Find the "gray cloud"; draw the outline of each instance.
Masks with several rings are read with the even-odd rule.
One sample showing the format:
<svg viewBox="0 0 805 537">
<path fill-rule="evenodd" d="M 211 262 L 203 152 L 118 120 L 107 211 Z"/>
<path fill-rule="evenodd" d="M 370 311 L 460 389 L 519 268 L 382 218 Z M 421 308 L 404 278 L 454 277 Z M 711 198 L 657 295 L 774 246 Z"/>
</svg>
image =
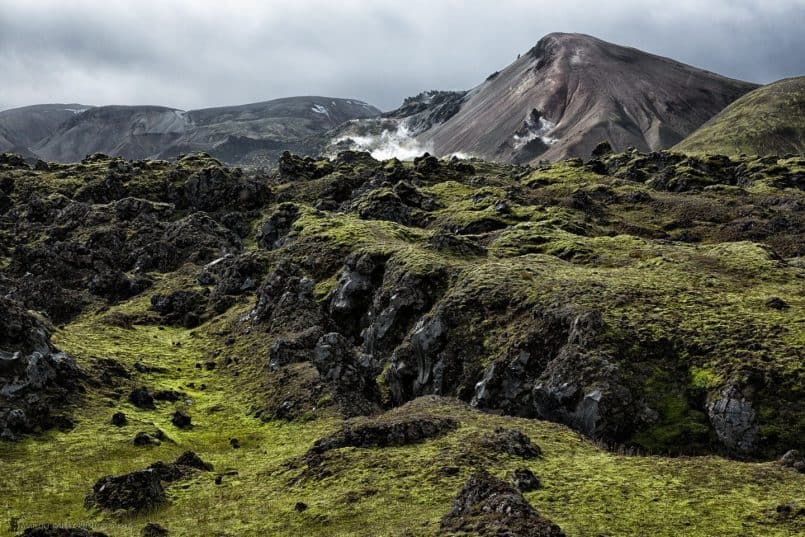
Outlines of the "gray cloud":
<svg viewBox="0 0 805 537">
<path fill-rule="evenodd" d="M 764 83 L 805 72 L 805 0 L 667 0 L 569 1 L 503 0 L 470 2 L 451 0 L 346 0 L 244 1 L 162 0 L 4 0 L 0 6 L 0 109 L 42 102 L 78 102 L 88 104 L 163 104 L 185 109 L 265 100 L 283 96 L 312 94 L 360 98 L 386 109 L 396 107 L 404 97 L 428 89 L 468 89 L 530 48 L 542 35 L 555 31 L 581 32 L 669 57 L 736 78 Z"/>
</svg>

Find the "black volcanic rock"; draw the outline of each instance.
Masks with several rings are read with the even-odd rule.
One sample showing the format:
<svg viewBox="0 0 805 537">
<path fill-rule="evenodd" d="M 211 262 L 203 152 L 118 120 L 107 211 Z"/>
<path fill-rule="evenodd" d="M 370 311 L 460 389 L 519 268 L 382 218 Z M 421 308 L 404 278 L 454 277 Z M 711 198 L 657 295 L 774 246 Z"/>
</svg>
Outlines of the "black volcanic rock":
<svg viewBox="0 0 805 537">
<path fill-rule="evenodd" d="M 153 395 L 151 393 L 146 387 L 138 387 L 131 391 L 129 395 L 129 402 L 137 408 L 146 409 L 153 409 L 155 408 Z"/>
<path fill-rule="evenodd" d="M 70 427 L 70 420 L 59 414 L 80 389 L 85 376 L 71 357 L 55 348 L 50 342 L 50 327 L 43 321 L 27 311 L 19 304 L 0 295 L 0 440 L 15 440 L 18 434 L 29 433 L 56 426 Z"/>
<path fill-rule="evenodd" d="M 167 498 L 158 473 L 149 469 L 118 476 L 106 476 L 98 480 L 93 487 L 93 492 L 85 498 L 85 506 L 102 508 L 112 511 L 120 510 L 135 513 L 154 508 L 166 502 Z"/>
<path fill-rule="evenodd" d="M 18 536 L 20 537 L 109 537 L 105 533 L 93 531 L 89 529 L 78 527 L 67 527 L 59 525 L 42 525 L 24 529 L 26 530 Z"/>
<path fill-rule="evenodd" d="M 516 488 L 484 471 L 480 471 L 472 475 L 453 500 L 452 508 L 441 520 L 441 533 L 463 532 L 481 536 L 536 537 L 561 537 L 565 535 L 560 528 L 549 520 L 540 516 Z"/>
</svg>

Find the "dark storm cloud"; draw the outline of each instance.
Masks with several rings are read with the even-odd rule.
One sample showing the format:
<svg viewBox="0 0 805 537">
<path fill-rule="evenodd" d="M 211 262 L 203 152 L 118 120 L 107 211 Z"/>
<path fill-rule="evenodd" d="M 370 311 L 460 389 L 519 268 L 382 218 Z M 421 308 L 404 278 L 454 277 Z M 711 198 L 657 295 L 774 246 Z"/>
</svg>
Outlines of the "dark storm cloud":
<svg viewBox="0 0 805 537">
<path fill-rule="evenodd" d="M 492 72 L 505 66 L 545 34 L 555 31 L 581 32 L 673 58 L 732 77 L 764 83 L 805 72 L 805 0 L 726 0 L 564 1 L 506 0 L 462 2 L 450 0 L 368 1 L 327 1 L 321 0 L 220 2 L 216 1 L 88 0 L 71 1 L 3 0 L 0 4 L 0 109 L 41 102 L 77 102 L 89 104 L 166 104 L 184 109 L 264 100 L 281 96 L 314 94 L 360 98 L 386 109 L 397 106 L 403 97 L 428 89 L 468 89 Z"/>
</svg>

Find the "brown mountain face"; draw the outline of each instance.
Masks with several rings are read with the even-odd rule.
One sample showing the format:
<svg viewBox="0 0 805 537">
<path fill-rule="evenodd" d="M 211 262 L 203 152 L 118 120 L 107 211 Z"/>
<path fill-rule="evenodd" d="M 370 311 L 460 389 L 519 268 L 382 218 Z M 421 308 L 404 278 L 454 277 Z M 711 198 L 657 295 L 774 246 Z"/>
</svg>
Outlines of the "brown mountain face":
<svg viewBox="0 0 805 537">
<path fill-rule="evenodd" d="M 631 48 L 611 44 L 586 35 L 555 33 L 545 37 L 533 48 L 510 65 L 465 94 L 453 114 L 443 121 L 417 129 L 424 111 L 418 109 L 408 125 L 405 119 L 398 119 L 408 132 L 413 133 L 417 144 L 440 156 L 459 153 L 501 161 L 525 163 L 544 159 L 555 160 L 566 157 L 587 156 L 599 142 L 607 140 L 616 151 L 632 146 L 644 152 L 672 147 L 733 101 L 757 86 L 731 79 Z M 399 118 L 401 109 L 386 115 L 388 119 Z"/>
</svg>

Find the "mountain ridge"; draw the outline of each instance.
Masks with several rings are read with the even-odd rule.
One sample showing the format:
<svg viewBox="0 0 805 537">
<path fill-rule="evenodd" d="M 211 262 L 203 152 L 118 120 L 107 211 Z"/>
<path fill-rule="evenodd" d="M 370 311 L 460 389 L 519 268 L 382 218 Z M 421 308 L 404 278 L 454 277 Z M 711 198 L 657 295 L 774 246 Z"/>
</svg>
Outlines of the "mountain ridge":
<svg viewBox="0 0 805 537">
<path fill-rule="evenodd" d="M 360 100 L 313 96 L 283 98 L 239 105 L 187 110 L 157 105 L 109 105 L 94 107 L 82 105 L 41 128 L 42 137 L 32 135 L 20 140 L 14 128 L 35 110 L 44 107 L 62 107 L 74 105 L 37 105 L 0 112 L 0 119 L 4 116 L 16 118 L 16 123 L 7 127 L 0 121 L 0 150 L 17 152 L 56 162 L 77 162 L 89 154 L 100 152 L 132 159 L 175 157 L 183 153 L 203 151 L 216 156 L 236 155 L 234 162 L 254 160 L 256 164 L 273 163 L 284 148 L 306 153 L 316 150 L 308 139 L 350 119 L 378 115 L 380 110 Z"/>
<path fill-rule="evenodd" d="M 384 112 L 360 100 L 313 96 L 291 97 L 246 104 L 184 111 L 172 107 L 115 105 L 90 108 L 50 128 L 49 135 L 32 142 L 32 136 L 23 139 L 0 121 L 0 149 L 60 162 L 73 162 L 97 152 L 133 159 L 170 158 L 193 152 L 206 152 L 228 164 L 272 166 L 284 150 L 306 155 L 334 154 L 344 149 L 367 150 L 377 157 L 410 159 L 428 152 L 440 157 L 458 155 L 519 164 L 586 156 L 603 140 L 618 152 L 632 147 L 645 152 L 667 149 L 679 143 L 734 101 L 759 86 L 737 80 L 631 47 L 609 43 L 589 35 L 557 32 L 546 35 L 508 66 L 491 74 L 476 87 L 465 91 L 427 91 L 405 99 L 399 108 Z"/>
<path fill-rule="evenodd" d="M 416 144 L 439 156 L 462 153 L 493 160 L 521 163 L 585 156 L 602 140 L 621 151 L 631 146 L 643 151 L 665 149 L 677 143 L 730 103 L 758 85 L 739 81 L 633 48 L 613 44 L 584 34 L 552 33 L 542 38 L 536 45 L 505 68 L 489 76 L 480 84 L 464 93 L 458 107 L 449 116 L 412 135 Z M 394 117 L 407 129 L 407 116 L 404 106 L 384 117 Z M 412 116 L 419 118 L 426 112 L 419 108 Z M 387 124 L 378 124 L 376 131 L 388 128 Z M 350 136 L 340 132 L 341 140 Z"/>
</svg>

